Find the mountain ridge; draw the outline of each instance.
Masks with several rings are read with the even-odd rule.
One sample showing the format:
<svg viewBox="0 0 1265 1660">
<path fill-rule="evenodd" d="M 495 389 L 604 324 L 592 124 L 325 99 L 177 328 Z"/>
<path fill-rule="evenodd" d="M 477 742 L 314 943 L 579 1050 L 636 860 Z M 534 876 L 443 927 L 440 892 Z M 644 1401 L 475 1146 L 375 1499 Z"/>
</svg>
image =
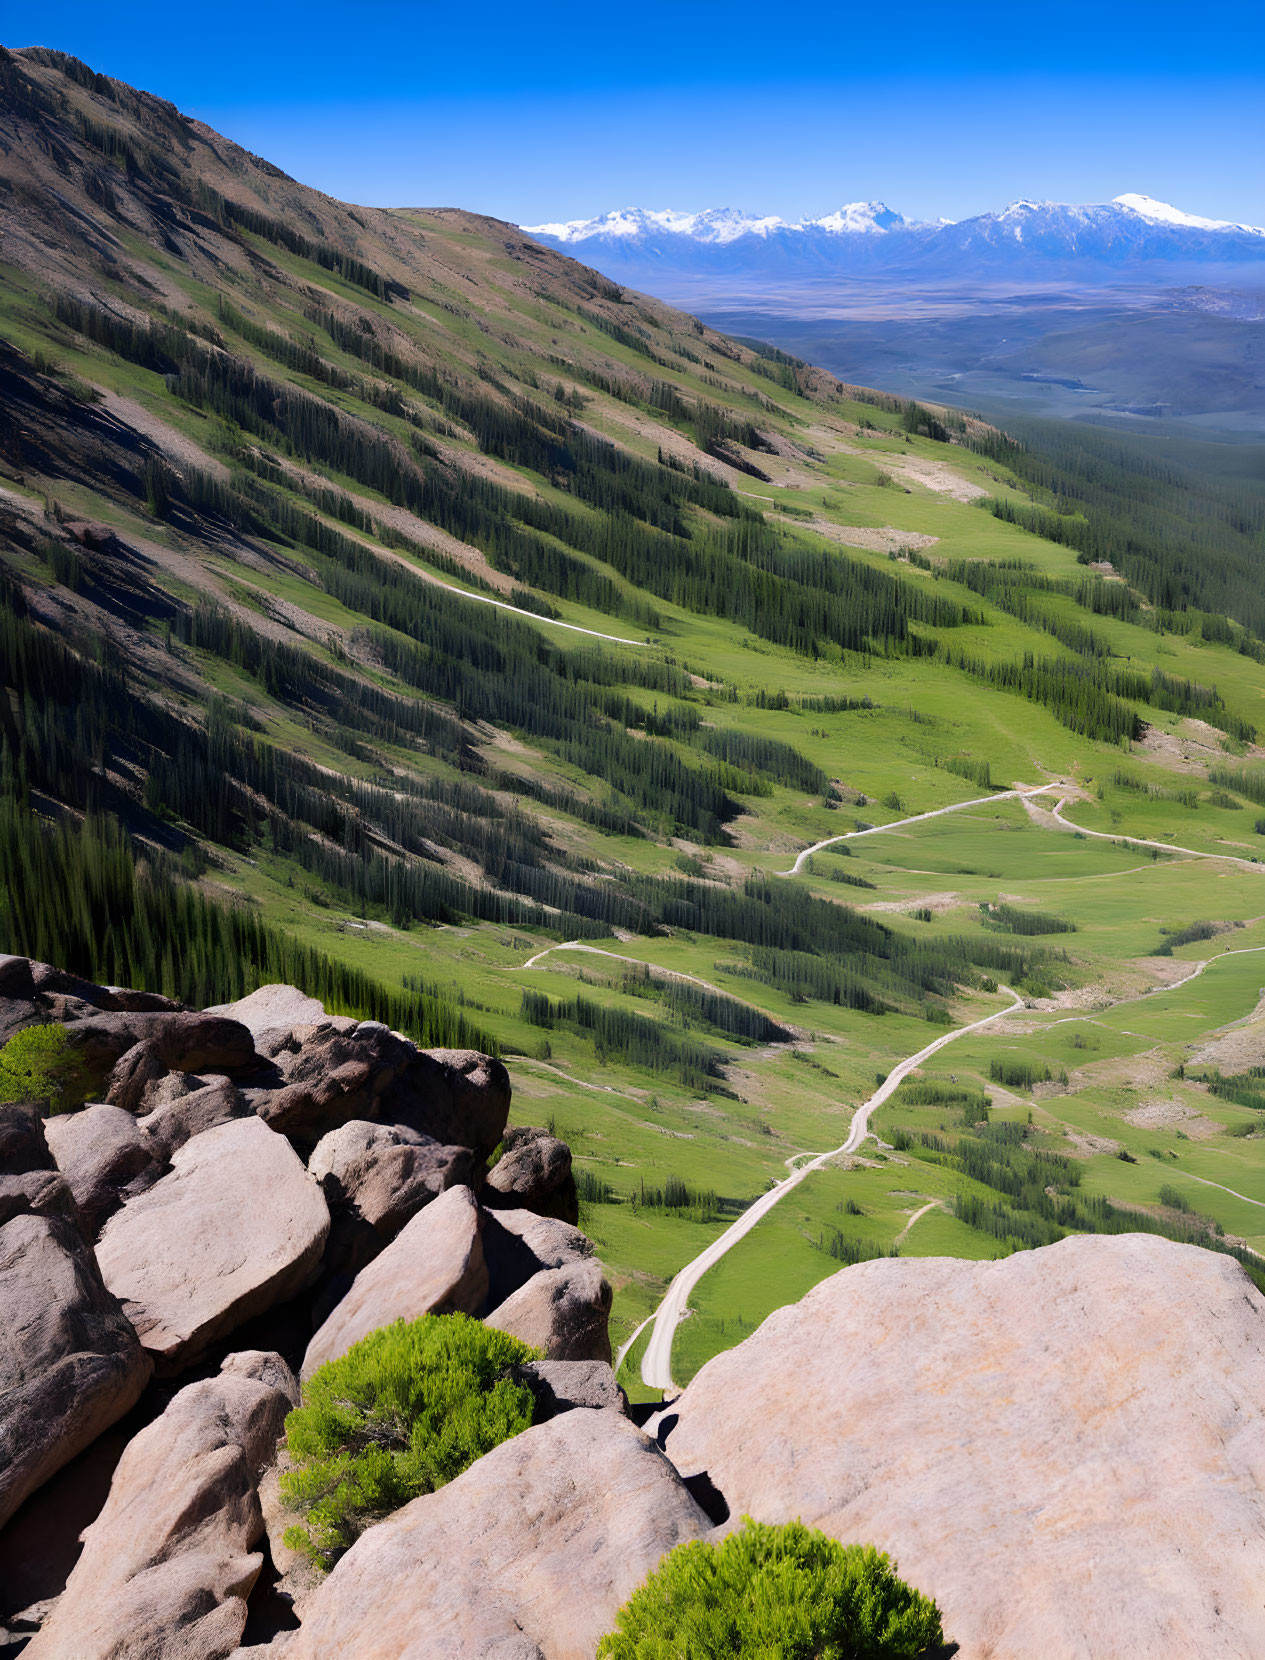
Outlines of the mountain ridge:
<svg viewBox="0 0 1265 1660">
<path fill-rule="evenodd" d="M 964 1026 L 998 1004 L 998 981 L 1031 999 L 1034 1028 L 1061 1000 L 1151 988 L 1182 952 L 1259 910 L 1260 502 L 1184 472 L 1157 475 L 1097 449 L 1088 464 L 1023 446 L 987 423 L 836 378 L 760 341 L 742 342 L 532 240 L 524 232 L 459 210 L 367 210 L 309 190 L 161 101 L 48 52 L 0 55 L 0 945 L 97 982 L 160 990 L 201 1007 L 292 980 L 334 1013 L 380 1022 L 429 1046 L 499 1051 L 527 1122 L 554 1122 L 574 1150 L 582 1201 L 615 1286 L 615 1335 L 625 1340 L 673 1276 L 793 1159 L 839 1144 L 839 1117 L 932 1030 Z M 879 1128 L 974 1134 L 996 1062 L 1015 1088 L 1049 1085 L 1030 1148 L 1015 1146 L 1003 1189 L 973 1176 L 960 1210 L 922 1217 L 910 1245 L 905 1193 L 958 1205 L 959 1169 L 911 1138 L 913 1168 L 816 1171 L 752 1238 L 774 1239 L 778 1271 L 734 1309 L 707 1308 L 678 1332 L 675 1377 L 730 1344 L 761 1299 L 807 1285 L 849 1254 L 928 1249 L 990 1254 L 1005 1240 L 1146 1223 L 1208 1240 L 1210 1209 L 1246 1250 L 1264 1246 L 1256 1218 L 1231 1193 L 1259 1179 L 1255 1084 L 1220 1058 L 1223 1098 L 1199 1075 L 1165 1084 L 1184 1111 L 1213 1126 L 1196 1148 L 1095 1095 L 1097 1023 L 953 1052 L 970 1087 L 897 1092 Z M 1248 1016 L 1256 1006 L 1254 960 L 1234 950 L 1198 984 Z M 1194 1221 L 1157 1205 L 1158 1171 L 1224 1176 Z M 1002 793 L 1014 784 L 1067 786 L 1069 821 Z M 1046 1194 L 1083 1155 L 1100 1179 L 1093 1202 Z M 1114 842 L 1170 834 L 1197 853 L 1168 860 Z M 1060 1073 L 1094 1151 L 1063 1136 Z M 1026 1101 L 998 1091 L 992 1110 L 1025 1139 Z M 1161 1033 L 1169 1072 L 1194 1054 Z M 1000 1218 L 989 1195 L 1033 1195 Z"/>
<path fill-rule="evenodd" d="M 735 271 L 872 273 L 887 271 L 934 276 L 1074 269 L 1080 273 L 1244 265 L 1265 262 L 1265 228 L 1189 214 L 1143 194 L 1124 193 L 1109 203 L 1080 205 L 1019 199 L 1000 211 L 932 223 L 908 220 L 882 202 L 852 202 L 829 214 L 792 221 L 774 215 L 756 216 L 725 208 L 692 213 L 625 208 L 589 219 L 524 226 L 525 232 L 554 247 L 583 250 L 614 274 L 658 267 L 675 271 L 731 269 Z"/>
</svg>

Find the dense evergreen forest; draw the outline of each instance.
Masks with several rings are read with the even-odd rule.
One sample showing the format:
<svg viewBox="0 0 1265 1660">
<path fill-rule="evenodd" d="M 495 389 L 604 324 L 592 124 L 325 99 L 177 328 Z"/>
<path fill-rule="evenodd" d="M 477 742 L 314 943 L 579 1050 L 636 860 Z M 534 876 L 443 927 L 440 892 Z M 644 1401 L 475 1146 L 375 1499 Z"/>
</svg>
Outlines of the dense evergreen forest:
<svg viewBox="0 0 1265 1660">
<path fill-rule="evenodd" d="M 1265 481 L 1259 473 L 1259 450 L 1191 441 L 1119 434 L 1070 422 L 1039 421 L 1018 416 L 1009 422 L 1007 435 L 993 434 L 972 441 L 1029 486 L 1034 499 L 1029 509 L 993 499 L 986 504 L 996 515 L 1075 549 L 1083 562 L 1108 561 L 1165 614 L 1164 626 L 1174 627 L 1173 617 L 1202 612 L 1190 621 L 1215 631 L 1229 618 L 1259 638 L 1265 635 L 1265 596 L 1260 579 L 1260 544 L 1265 531 Z"/>
</svg>

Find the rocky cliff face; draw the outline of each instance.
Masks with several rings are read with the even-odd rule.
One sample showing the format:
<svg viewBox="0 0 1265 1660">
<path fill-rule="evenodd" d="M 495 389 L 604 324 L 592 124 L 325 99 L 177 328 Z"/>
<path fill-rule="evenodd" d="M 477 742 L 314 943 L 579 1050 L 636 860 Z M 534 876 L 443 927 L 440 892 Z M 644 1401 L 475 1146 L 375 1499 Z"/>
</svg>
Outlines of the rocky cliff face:
<svg viewBox="0 0 1265 1660">
<path fill-rule="evenodd" d="M 845 1542 L 874 1542 L 940 1607 L 962 1660 L 1265 1658 L 1265 1300 L 1230 1259 L 1147 1235 L 1078 1238 L 992 1263 L 888 1258 L 844 1270 L 704 1368 L 648 1436 L 632 1420 L 609 1366 L 609 1289 L 587 1239 L 570 1223 L 569 1154 L 543 1132 L 518 1131 L 495 1187 L 485 1179 L 486 1155 L 503 1135 L 510 1103 L 505 1069 L 485 1056 L 422 1053 L 383 1026 L 330 1018 L 290 988 L 265 988 L 238 1006 L 198 1014 L 9 958 L 0 962 L 7 1028 L 59 1018 L 103 1099 L 45 1123 L 26 1105 L 0 1107 L 0 1518 L 0 1642 L 37 1660 L 175 1660 L 492 1657 L 502 1660 L 586 1660 L 630 1593 L 673 1545 L 732 1527 L 744 1513 L 769 1523 L 798 1517 Z M 319 1585 L 283 1545 L 284 1424 L 304 1374 L 388 1321 L 450 1311 L 477 1315 L 546 1351 L 524 1374 L 538 1401 L 537 1424 L 367 1531 Z"/>
</svg>

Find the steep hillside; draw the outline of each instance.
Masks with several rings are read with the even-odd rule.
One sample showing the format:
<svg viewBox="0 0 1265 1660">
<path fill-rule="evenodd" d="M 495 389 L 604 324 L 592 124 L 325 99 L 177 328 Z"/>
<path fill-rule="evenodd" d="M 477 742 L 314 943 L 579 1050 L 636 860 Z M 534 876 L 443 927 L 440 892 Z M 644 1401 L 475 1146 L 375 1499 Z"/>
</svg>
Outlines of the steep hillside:
<svg viewBox="0 0 1265 1660">
<path fill-rule="evenodd" d="M 723 1294 L 682 1329 L 684 1372 L 848 1255 L 898 1247 L 990 1255 L 1041 1237 L 1137 1218 L 1180 1236 L 1265 1243 L 1249 1192 L 1264 1147 L 1246 1054 L 1222 1062 L 1213 1119 L 1207 1068 L 1164 1086 L 1166 1114 L 1120 1094 L 1141 1016 L 1073 1036 L 1054 1009 L 1102 1007 L 1176 975 L 1169 957 L 1259 914 L 1261 659 L 1252 526 L 1239 526 L 1203 590 L 1176 552 L 1062 491 L 1060 469 L 979 422 L 849 386 L 784 354 L 735 342 L 494 222 L 458 212 L 354 209 L 304 187 L 163 103 L 46 51 L 0 57 L 0 326 L 3 655 L 0 944 L 109 982 L 160 988 L 204 1006 L 280 978 L 431 1044 L 499 1049 L 511 1064 L 519 1120 L 553 1121 L 575 1148 L 587 1223 L 617 1281 L 615 1331 L 627 1336 L 673 1274 L 803 1153 L 839 1146 L 874 1079 L 939 1033 L 1025 997 L 1036 1062 L 1002 1061 L 974 1035 L 970 1081 L 895 1095 L 876 1121 L 889 1146 L 848 1176 L 832 1165 L 803 1183 L 717 1274 Z M 1245 966 L 1188 1020 L 1158 1028 L 1147 1075 L 1164 1079 L 1220 1020 L 1252 1014 L 1255 984 Z M 986 1091 L 1015 1134 L 1003 1159 L 935 1140 L 951 1122 L 973 1139 Z M 1160 1197 L 1190 1165 L 1186 1211 Z M 869 832 L 948 807 L 955 812 L 887 834 Z M 1098 1207 L 1071 1199 L 1083 1174 Z"/>
</svg>

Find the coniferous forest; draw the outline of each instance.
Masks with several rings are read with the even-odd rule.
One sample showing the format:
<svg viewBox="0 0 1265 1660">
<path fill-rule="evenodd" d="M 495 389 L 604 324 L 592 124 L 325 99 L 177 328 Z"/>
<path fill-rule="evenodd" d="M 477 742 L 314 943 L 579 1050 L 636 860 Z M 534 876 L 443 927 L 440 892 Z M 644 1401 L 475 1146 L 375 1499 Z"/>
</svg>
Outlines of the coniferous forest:
<svg viewBox="0 0 1265 1660">
<path fill-rule="evenodd" d="M 1170 1212 L 1151 1176 L 1195 1173 L 1195 1132 L 1139 1127 L 1097 1074 L 1132 1031 L 1071 1030 L 1074 1009 L 1150 991 L 1145 975 L 1219 954 L 1262 910 L 1250 885 L 1265 854 L 1260 493 L 1252 480 L 1186 446 L 1024 421 L 1005 431 L 968 413 L 847 384 L 765 343 L 734 339 L 551 250 L 511 225 L 461 212 L 347 208 L 203 129 L 166 104 L 53 51 L 1 52 L 0 503 L 0 945 L 98 981 L 165 992 L 201 1008 L 278 980 L 433 1045 L 505 1055 L 527 1112 L 558 1122 L 610 1237 L 630 1315 L 646 1292 L 624 1228 L 715 1228 L 799 1157 L 843 1142 L 849 1115 L 904 1057 L 1017 999 L 1031 1024 L 1024 1053 L 999 1055 L 1000 1028 L 960 1046 L 962 1082 L 919 1077 L 874 1121 L 879 1138 L 902 1130 L 944 1217 L 920 1224 L 944 1250 L 1002 1251 Z M 1242 1056 L 1182 1066 L 1172 1052 L 1173 1086 L 1233 1167 L 1219 1192 L 1248 1191 L 1260 1103 Z M 782 1241 L 808 1275 L 892 1250 L 906 1214 L 834 1213 L 834 1201 Z M 1032 1113 L 1030 1137 L 956 1132 L 957 1116 Z M 1089 1200 L 1067 1172 L 1083 1154 L 1129 1213 Z M 1099 1128 L 1071 1151 L 1063 1094 Z M 1184 1214 L 1171 1237 L 1209 1232 Z"/>
</svg>

